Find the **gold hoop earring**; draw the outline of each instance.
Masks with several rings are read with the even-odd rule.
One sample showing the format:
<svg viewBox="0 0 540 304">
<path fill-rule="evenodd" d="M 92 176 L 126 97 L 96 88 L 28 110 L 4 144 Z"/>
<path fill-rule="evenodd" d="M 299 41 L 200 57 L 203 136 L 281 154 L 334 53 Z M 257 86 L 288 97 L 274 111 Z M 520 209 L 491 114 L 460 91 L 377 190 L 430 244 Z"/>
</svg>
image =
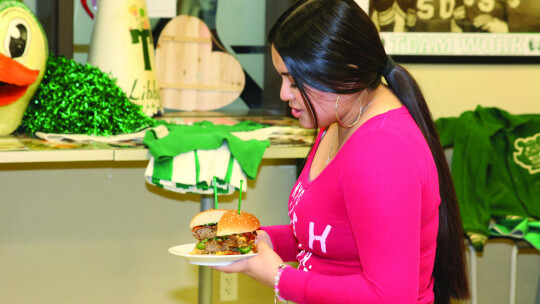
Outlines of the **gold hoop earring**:
<svg viewBox="0 0 540 304">
<path fill-rule="evenodd" d="M 337 111 L 338 106 L 338 102 L 339 100 L 341 95 L 338 95 L 338 96 L 335 103 L 335 114 L 338 124 L 342 127 L 347 129 L 352 127 L 358 122 L 363 111 L 361 106 L 360 112 L 358 116 L 354 122 L 350 125 L 349 126 L 345 126 L 340 120 Z M 360 102 L 361 104 L 361 101 Z"/>
</svg>

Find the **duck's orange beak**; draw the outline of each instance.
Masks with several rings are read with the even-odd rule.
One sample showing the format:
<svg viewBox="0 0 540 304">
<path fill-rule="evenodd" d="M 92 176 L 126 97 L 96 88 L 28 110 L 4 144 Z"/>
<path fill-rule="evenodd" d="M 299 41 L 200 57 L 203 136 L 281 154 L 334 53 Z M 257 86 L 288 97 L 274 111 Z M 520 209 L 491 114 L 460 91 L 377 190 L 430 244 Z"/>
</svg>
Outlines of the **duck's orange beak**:
<svg viewBox="0 0 540 304">
<path fill-rule="evenodd" d="M 23 96 L 30 85 L 35 82 L 39 74 L 39 70 L 31 70 L 15 60 L 0 53 L 0 106 L 4 106 L 13 103 Z"/>
</svg>

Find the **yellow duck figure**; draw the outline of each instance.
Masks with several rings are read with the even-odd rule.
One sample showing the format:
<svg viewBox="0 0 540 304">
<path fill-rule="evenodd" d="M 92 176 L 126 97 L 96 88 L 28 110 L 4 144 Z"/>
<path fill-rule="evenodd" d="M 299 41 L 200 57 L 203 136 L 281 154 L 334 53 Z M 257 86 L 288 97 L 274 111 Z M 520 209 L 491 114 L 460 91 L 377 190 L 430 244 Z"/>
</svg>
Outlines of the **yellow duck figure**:
<svg viewBox="0 0 540 304">
<path fill-rule="evenodd" d="M 30 101 L 41 81 L 45 71 L 48 54 L 48 43 L 42 27 L 38 20 L 29 8 L 22 2 L 15 0 L 0 0 L 0 135 L 6 135 L 15 131 L 20 124 Z"/>
</svg>

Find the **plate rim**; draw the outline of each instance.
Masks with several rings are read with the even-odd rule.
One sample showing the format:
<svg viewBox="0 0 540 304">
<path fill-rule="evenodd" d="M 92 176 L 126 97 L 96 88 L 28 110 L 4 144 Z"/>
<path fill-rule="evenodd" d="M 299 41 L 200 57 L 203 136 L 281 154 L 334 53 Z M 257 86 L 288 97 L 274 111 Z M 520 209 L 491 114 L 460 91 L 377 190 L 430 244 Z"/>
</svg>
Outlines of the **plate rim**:
<svg viewBox="0 0 540 304">
<path fill-rule="evenodd" d="M 191 248 L 190 251 L 194 249 L 194 248 L 197 243 L 190 243 L 186 244 L 183 244 L 170 247 L 168 250 L 169 253 L 174 255 L 179 256 L 185 259 L 190 263 L 195 265 L 210 266 L 224 266 L 229 265 L 237 261 L 256 256 L 259 253 L 253 253 L 238 255 L 217 255 L 213 254 L 203 255 L 192 255 L 188 253 L 174 252 L 174 248 Z M 222 259 L 224 261 L 215 261 Z"/>
</svg>

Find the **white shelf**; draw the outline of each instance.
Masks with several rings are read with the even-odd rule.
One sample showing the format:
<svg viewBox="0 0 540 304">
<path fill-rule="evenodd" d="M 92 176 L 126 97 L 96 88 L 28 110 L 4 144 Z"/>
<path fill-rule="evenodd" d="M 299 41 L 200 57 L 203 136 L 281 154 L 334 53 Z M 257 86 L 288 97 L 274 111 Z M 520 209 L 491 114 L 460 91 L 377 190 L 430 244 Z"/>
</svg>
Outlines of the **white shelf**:
<svg viewBox="0 0 540 304">
<path fill-rule="evenodd" d="M 78 149 L 44 150 L 0 151 L 0 163 L 21 163 L 44 162 L 65 162 L 88 161 L 144 161 L 150 159 L 150 154 L 148 149 L 135 148 L 135 149 L 124 148 L 118 149 L 88 149 L 90 150 Z M 309 151 L 309 147 L 305 146 L 297 146 L 299 147 L 289 146 L 284 147 L 276 146 L 269 146 L 263 155 L 263 159 L 289 159 L 304 158 Z"/>
<path fill-rule="evenodd" d="M 114 160 L 114 150 L 85 150 L 80 149 L 76 150 L 49 150 L 41 151 L 37 150 L 17 151 L 8 151 L 0 152 L 0 163 L 21 163 L 44 162 L 64 162 L 87 161 L 109 161 Z"/>
<path fill-rule="evenodd" d="M 117 149 L 115 150 L 114 151 L 114 160 L 117 161 L 134 161 L 149 160 L 150 158 L 150 153 L 148 149 Z"/>
</svg>

